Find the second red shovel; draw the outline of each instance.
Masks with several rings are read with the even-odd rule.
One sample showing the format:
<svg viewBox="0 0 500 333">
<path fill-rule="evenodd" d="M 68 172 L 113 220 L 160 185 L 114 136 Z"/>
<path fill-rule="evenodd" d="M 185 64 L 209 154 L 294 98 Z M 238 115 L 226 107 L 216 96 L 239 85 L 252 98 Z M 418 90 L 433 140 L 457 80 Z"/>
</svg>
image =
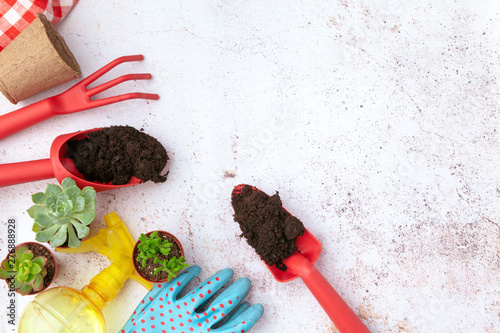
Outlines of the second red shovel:
<svg viewBox="0 0 500 333">
<path fill-rule="evenodd" d="M 331 285 L 317 269 L 314 264 L 319 257 L 322 249 L 320 242 L 305 228 L 305 233 L 296 239 L 297 251 L 291 256 L 282 261 L 289 268 L 285 271 L 282 271 L 273 266 L 266 265 L 276 280 L 280 282 L 287 282 L 300 277 L 326 312 L 337 328 L 342 333 L 368 333 L 370 332 L 363 323 L 344 301 Z M 250 185 L 241 184 L 235 187 L 232 192 L 232 198 L 242 194 L 243 187 Z M 261 191 L 252 186 L 252 191 Z"/>
</svg>

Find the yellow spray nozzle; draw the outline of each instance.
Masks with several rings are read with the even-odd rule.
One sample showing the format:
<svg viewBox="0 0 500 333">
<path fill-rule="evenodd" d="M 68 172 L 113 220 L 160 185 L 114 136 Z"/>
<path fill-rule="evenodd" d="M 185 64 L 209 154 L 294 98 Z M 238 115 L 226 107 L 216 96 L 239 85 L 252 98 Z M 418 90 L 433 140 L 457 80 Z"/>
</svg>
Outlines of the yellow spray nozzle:
<svg viewBox="0 0 500 333">
<path fill-rule="evenodd" d="M 111 212 L 104 216 L 104 220 L 108 228 L 100 229 L 97 235 L 82 242 L 81 246 L 77 248 L 56 248 L 54 251 L 64 253 L 73 253 L 96 252 L 106 256 L 112 264 L 109 268 L 114 266 L 113 270 L 117 269 L 123 273 L 124 279 L 130 278 L 138 282 L 149 291 L 153 286 L 141 277 L 134 271 L 132 261 L 132 254 L 135 243 L 125 224 L 115 212 Z M 100 273 L 105 273 L 101 276 L 106 276 L 105 270 Z"/>
</svg>

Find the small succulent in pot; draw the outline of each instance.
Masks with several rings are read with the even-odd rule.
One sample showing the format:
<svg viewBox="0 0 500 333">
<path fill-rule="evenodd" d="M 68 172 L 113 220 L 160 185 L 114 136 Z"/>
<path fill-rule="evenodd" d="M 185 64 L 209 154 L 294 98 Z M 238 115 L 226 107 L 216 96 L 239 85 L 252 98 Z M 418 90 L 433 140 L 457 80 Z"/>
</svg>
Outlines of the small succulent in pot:
<svg viewBox="0 0 500 333">
<path fill-rule="evenodd" d="M 15 254 L 12 253 L 8 255 L 6 259 L 1 262 L 0 269 L 0 278 L 7 280 L 14 279 L 10 284 L 13 284 L 15 290 L 22 295 L 40 291 L 44 288 L 44 279 L 47 274 L 46 263 L 47 265 L 47 258 L 42 256 L 34 257 L 33 252 L 23 245 L 22 247 L 17 248 Z"/>
<path fill-rule="evenodd" d="M 96 190 L 92 187 L 88 186 L 80 190 L 76 185 L 75 181 L 68 177 L 61 182 L 62 188 L 58 185 L 48 184 L 46 188 L 45 192 L 39 192 L 32 195 L 32 200 L 35 205 L 31 206 L 27 211 L 29 215 L 35 221 L 32 229 L 36 234 L 36 240 L 40 242 L 48 242 L 52 247 L 56 247 L 64 245 L 75 248 L 81 245 L 81 240 L 89 234 L 89 224 L 95 219 L 96 195 Z"/>
</svg>

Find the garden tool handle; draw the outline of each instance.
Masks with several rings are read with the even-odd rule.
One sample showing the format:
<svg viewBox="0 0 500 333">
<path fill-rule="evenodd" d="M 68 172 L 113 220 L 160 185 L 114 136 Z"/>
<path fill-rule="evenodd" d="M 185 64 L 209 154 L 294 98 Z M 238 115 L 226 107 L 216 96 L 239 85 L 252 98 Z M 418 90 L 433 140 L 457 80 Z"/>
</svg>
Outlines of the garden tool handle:
<svg viewBox="0 0 500 333">
<path fill-rule="evenodd" d="M 56 115 L 52 106 L 52 98 L 45 99 L 4 115 L 0 116 L 0 140 L 5 138 L 24 129 L 39 123 Z"/>
<path fill-rule="evenodd" d="M 0 187 L 14 185 L 29 182 L 47 179 L 54 178 L 54 173 L 52 163 L 50 159 L 43 159 L 39 160 L 5 164 L 0 164 Z"/>
<path fill-rule="evenodd" d="M 301 278 L 333 322 L 340 333 L 371 333 L 368 329 L 331 285 L 309 260 L 299 253 L 292 255 L 298 257 L 293 260 L 298 261 L 293 264 L 296 268 L 300 264 Z"/>
</svg>

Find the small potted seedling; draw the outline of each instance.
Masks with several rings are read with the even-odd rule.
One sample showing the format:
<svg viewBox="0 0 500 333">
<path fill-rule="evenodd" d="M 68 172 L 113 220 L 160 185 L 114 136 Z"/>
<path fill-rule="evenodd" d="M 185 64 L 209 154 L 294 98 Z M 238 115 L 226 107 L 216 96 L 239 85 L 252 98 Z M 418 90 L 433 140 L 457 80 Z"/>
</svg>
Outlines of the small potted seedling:
<svg viewBox="0 0 500 333">
<path fill-rule="evenodd" d="M 141 234 L 135 245 L 133 252 L 133 261 L 136 272 L 145 279 L 153 283 L 164 282 L 169 281 L 177 276 L 179 272 L 189 265 L 185 264 L 184 252 L 182 246 L 178 239 L 170 233 L 163 231 L 154 231 L 146 234 Z"/>
<path fill-rule="evenodd" d="M 6 280 L 9 289 L 14 290 L 22 295 L 29 295 L 36 294 L 47 288 L 56 277 L 58 269 L 57 263 L 52 253 L 44 245 L 33 242 L 26 242 L 15 247 L 0 264 L 0 278 Z"/>
<path fill-rule="evenodd" d="M 45 192 L 39 192 L 32 195 L 32 200 L 35 205 L 31 206 L 27 211 L 30 217 L 34 219 L 34 224 L 32 229 L 36 234 L 36 240 L 40 242 L 48 242 L 52 247 L 67 246 L 75 248 L 81 245 L 81 240 L 89 234 L 89 224 L 95 219 L 96 195 L 96 190 L 92 187 L 88 186 L 80 190 L 76 185 L 75 181 L 68 177 L 61 182 L 62 187 L 52 184 L 47 185 Z"/>
</svg>

